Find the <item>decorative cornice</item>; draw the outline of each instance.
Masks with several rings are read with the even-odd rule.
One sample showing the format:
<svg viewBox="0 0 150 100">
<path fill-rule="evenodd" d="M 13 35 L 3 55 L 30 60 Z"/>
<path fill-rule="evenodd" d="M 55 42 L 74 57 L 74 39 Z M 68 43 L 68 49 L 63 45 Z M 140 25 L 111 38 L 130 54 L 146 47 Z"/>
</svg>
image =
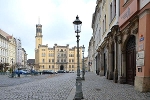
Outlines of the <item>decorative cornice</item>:
<svg viewBox="0 0 150 100">
<path fill-rule="evenodd" d="M 134 29 L 132 33 L 135 34 L 139 33 L 138 32 L 138 28 L 137 28 L 135 29 Z"/>
<path fill-rule="evenodd" d="M 118 31 L 119 27 L 119 25 L 115 25 L 111 28 L 111 32 Z"/>
<path fill-rule="evenodd" d="M 125 29 L 125 34 L 129 35 L 130 33 L 130 28 L 129 27 Z"/>
</svg>

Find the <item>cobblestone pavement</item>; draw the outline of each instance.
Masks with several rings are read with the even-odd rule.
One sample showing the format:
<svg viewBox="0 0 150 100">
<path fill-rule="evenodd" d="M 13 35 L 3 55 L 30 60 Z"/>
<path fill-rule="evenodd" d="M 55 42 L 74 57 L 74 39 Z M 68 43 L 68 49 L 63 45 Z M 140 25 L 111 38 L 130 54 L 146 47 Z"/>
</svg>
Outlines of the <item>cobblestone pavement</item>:
<svg viewBox="0 0 150 100">
<path fill-rule="evenodd" d="M 4 87 L 18 85 L 20 84 L 32 82 L 37 80 L 46 79 L 46 78 L 54 76 L 55 75 L 40 75 L 36 76 L 38 75 L 33 76 L 29 75 L 20 75 L 20 77 L 17 77 L 17 76 L 13 78 L 10 78 L 9 75 L 0 75 L 0 87 Z"/>
<path fill-rule="evenodd" d="M 75 84 L 75 80 L 76 74 L 72 73 L 63 73 L 65 74 L 50 75 L 46 75 L 30 76 L 18 78 L 8 78 L 4 76 L 1 76 L 0 78 L 4 77 L 3 80 L 10 83 L 6 83 L 5 87 L 0 84 L 0 100 L 66 100 L 71 91 Z M 17 83 L 19 85 L 13 85 Z M 1 82 L 2 80 L 3 79 L 0 79 Z M 4 79 L 5 78 L 7 79 Z"/>
<path fill-rule="evenodd" d="M 75 91 L 72 95 L 71 94 L 75 86 L 76 73 L 63 73 L 65 74 L 49 75 L 27 76 L 26 77 L 16 78 L 9 78 L 6 76 L 0 76 L 0 100 L 66 100 L 71 95 L 72 97 L 72 99 L 68 100 L 73 100 L 74 94 L 75 96 Z M 137 91 L 134 90 L 134 86 L 125 84 L 114 83 L 112 80 L 107 80 L 104 76 L 102 77 L 98 76 L 91 72 L 86 72 L 85 79 L 85 81 L 82 81 L 82 90 L 83 92 L 84 100 L 150 100 L 150 92 L 146 93 L 141 93 Z"/>
<path fill-rule="evenodd" d="M 95 73 L 87 72 L 85 76 L 85 81 L 82 82 L 82 89 L 84 97 L 85 100 L 150 100 L 150 92 L 146 93 L 141 93 L 135 90 L 134 91 L 134 86 L 126 84 L 123 84 L 115 83 L 111 80 L 107 80 L 104 76 L 102 77 L 99 76 L 94 74 Z"/>
</svg>

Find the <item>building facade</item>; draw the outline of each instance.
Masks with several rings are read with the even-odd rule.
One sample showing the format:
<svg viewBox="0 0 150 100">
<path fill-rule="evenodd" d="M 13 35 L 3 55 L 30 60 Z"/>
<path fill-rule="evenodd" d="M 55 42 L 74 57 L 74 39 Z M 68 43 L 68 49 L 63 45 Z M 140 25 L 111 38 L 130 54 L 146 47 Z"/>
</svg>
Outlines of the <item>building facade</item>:
<svg viewBox="0 0 150 100">
<path fill-rule="evenodd" d="M 8 36 L 7 38 L 9 39 L 9 43 L 8 54 L 8 59 L 9 67 L 11 67 L 14 63 L 15 65 L 16 59 L 16 39 L 12 36 Z M 13 60 L 13 64 L 12 62 Z"/>
<path fill-rule="evenodd" d="M 48 47 L 48 44 L 44 45 L 42 43 L 42 36 L 43 38 L 42 31 L 42 26 L 41 24 L 37 24 L 36 27 L 35 46 L 35 69 L 38 70 L 42 71 L 43 70 L 52 70 L 56 71 L 61 70 L 72 71 L 76 71 L 77 69 L 77 48 L 76 46 L 72 48 L 69 48 L 69 44 L 68 44 L 65 46 L 59 46 L 56 44 L 51 48 Z M 80 70 L 82 67 L 82 47 L 79 47 L 79 56 Z"/>
<path fill-rule="evenodd" d="M 13 37 L 13 34 L 12 36 L 0 29 L 0 71 L 7 71 L 9 69 L 14 68 L 12 69 L 17 69 L 19 66 L 20 65 L 22 64 L 22 53 L 21 40 Z M 26 61 L 25 61 L 27 64 L 27 54 L 24 54 L 24 56 L 26 59 Z"/>
<path fill-rule="evenodd" d="M 7 66 L 9 65 L 5 65 L 9 62 L 8 52 L 10 50 L 8 49 L 9 45 L 9 39 L 7 38 L 8 34 L 2 30 L 0 28 L 0 61 L 1 65 L 0 63 L 0 69 L 1 71 L 5 71 L 6 66 Z"/>
<path fill-rule="evenodd" d="M 20 38 L 16 38 L 16 63 L 15 63 L 17 68 L 22 67 L 22 60 L 23 62 L 22 56 L 25 56 L 23 55 L 22 54 L 22 50 L 21 39 Z"/>
<path fill-rule="evenodd" d="M 92 36 L 89 43 L 88 52 L 88 71 L 90 71 L 96 73 L 96 68 L 93 63 L 94 61 L 95 63 L 95 59 L 93 59 L 93 54 L 94 56 L 93 49 L 94 49 L 93 46 L 93 38 Z"/>
<path fill-rule="evenodd" d="M 27 68 L 27 54 L 24 48 L 22 48 L 22 60 L 21 65 L 23 68 Z"/>
<path fill-rule="evenodd" d="M 106 76 L 107 79 L 114 80 L 114 82 L 124 83 L 134 85 L 136 90 L 143 92 L 145 92 L 150 91 L 150 71 L 149 73 L 150 68 L 150 64 L 148 60 L 150 56 L 149 49 L 150 49 L 148 43 L 149 43 L 149 39 L 150 25 L 149 23 L 150 19 L 150 0 L 97 0 L 97 5 L 95 11 L 93 15 L 92 23 L 94 44 L 93 49 L 94 50 L 93 55 L 96 55 L 91 59 L 96 59 L 95 62 L 96 62 L 95 66 L 97 70 L 101 76 Z M 99 39 L 96 37 L 100 37 Z"/>
<path fill-rule="evenodd" d="M 148 51 L 150 50 L 148 42 L 149 44 L 149 40 L 150 34 L 149 36 L 150 28 L 150 23 L 149 25 L 150 17 L 150 0 L 132 0 L 128 1 L 125 2 L 121 1 L 120 2 L 120 7 L 119 26 L 120 30 L 119 32 L 121 35 L 121 46 L 122 62 L 121 70 L 122 70 L 120 74 L 122 75 L 121 77 L 127 84 L 131 84 L 134 85 L 136 90 L 143 92 L 150 91 L 150 72 L 147 70 L 150 70 L 150 65 L 149 61 L 150 57 L 150 53 Z"/>
</svg>

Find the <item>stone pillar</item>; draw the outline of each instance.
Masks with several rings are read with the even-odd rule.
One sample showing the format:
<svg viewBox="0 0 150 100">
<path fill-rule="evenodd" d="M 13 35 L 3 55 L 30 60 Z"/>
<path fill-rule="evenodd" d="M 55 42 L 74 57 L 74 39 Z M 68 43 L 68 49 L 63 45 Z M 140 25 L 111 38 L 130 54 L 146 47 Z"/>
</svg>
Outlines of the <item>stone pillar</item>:
<svg viewBox="0 0 150 100">
<path fill-rule="evenodd" d="M 126 66 L 125 68 L 126 64 L 126 53 L 127 52 L 123 51 L 121 53 L 121 60 L 120 73 L 119 80 L 118 80 L 120 84 L 122 84 L 126 83 L 126 76 L 125 78 L 126 74 Z"/>
<path fill-rule="evenodd" d="M 106 53 L 107 61 L 107 65 L 106 76 L 107 80 L 108 79 L 109 73 L 109 65 L 108 67 L 109 63 L 109 56 L 108 47 L 107 49 L 107 55 Z"/>
<path fill-rule="evenodd" d="M 111 45 L 111 43 L 109 44 L 110 46 L 109 45 L 108 56 L 108 63 L 109 61 L 108 66 L 109 69 L 107 70 L 109 70 L 108 79 L 111 80 L 113 79 L 113 67 L 112 69 L 113 63 L 113 53 Z"/>
<path fill-rule="evenodd" d="M 104 74 L 104 69 L 103 71 L 104 67 L 104 63 L 103 65 L 104 61 L 104 50 L 102 48 L 100 51 L 100 76 L 103 76 Z"/>
<path fill-rule="evenodd" d="M 114 61 L 115 61 L 114 64 L 114 69 L 115 67 L 114 74 L 114 82 L 117 83 L 118 79 L 118 63 L 117 65 L 118 60 L 117 62 L 118 58 L 117 60 L 118 56 L 117 43 L 117 36 L 115 36 L 114 49 L 115 58 Z"/>
<path fill-rule="evenodd" d="M 121 58 L 122 60 L 121 51 L 121 36 L 119 34 L 117 42 L 118 44 L 117 43 L 118 47 L 118 51 L 117 49 L 118 55 L 116 56 L 118 56 L 117 60 L 118 74 L 118 81 L 120 84 L 120 80 L 122 76 L 122 69 Z"/>
</svg>

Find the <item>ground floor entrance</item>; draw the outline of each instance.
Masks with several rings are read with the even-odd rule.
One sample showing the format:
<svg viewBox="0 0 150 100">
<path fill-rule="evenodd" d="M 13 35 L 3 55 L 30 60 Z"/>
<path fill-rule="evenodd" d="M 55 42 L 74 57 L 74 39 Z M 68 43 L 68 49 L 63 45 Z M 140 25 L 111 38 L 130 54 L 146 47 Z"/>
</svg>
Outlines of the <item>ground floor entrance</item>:
<svg viewBox="0 0 150 100">
<path fill-rule="evenodd" d="M 62 64 L 60 67 L 60 70 L 64 70 L 64 66 Z"/>
<path fill-rule="evenodd" d="M 126 47 L 126 80 L 127 84 L 135 85 L 134 84 L 134 82 L 136 74 L 136 51 L 135 46 L 136 48 L 135 41 L 135 36 L 131 36 L 128 41 Z"/>
</svg>

